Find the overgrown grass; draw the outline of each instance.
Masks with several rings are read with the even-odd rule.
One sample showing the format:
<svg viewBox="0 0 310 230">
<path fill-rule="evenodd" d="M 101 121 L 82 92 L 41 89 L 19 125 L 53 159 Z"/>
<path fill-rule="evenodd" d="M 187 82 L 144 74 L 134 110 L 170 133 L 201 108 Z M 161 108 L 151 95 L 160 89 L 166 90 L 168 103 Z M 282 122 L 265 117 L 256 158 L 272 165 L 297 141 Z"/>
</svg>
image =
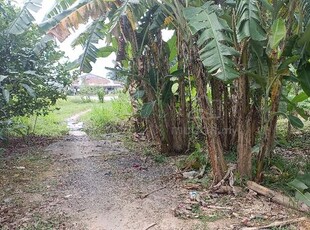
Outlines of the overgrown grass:
<svg viewBox="0 0 310 230">
<path fill-rule="evenodd" d="M 64 135 L 68 133 L 67 123 L 66 120 L 72 116 L 87 110 L 92 110 L 80 118 L 85 122 L 85 130 L 92 135 L 98 135 L 102 133 L 119 131 L 123 129 L 132 113 L 132 109 L 127 95 L 123 94 L 118 94 L 115 99 L 101 103 L 95 100 L 91 101 L 85 101 L 79 96 L 70 96 L 65 100 L 59 100 L 56 105 L 50 109 L 54 110 L 47 115 L 43 116 L 19 117 L 14 119 L 15 126 L 10 130 L 10 136 L 18 136 L 31 134 L 43 136 L 50 136 L 55 137 Z"/>
<path fill-rule="evenodd" d="M 128 96 L 124 94 L 119 94 L 117 98 L 110 101 L 105 101 L 107 102 L 97 104 L 93 107 L 91 112 L 86 114 L 81 117 L 81 119 L 86 125 L 86 132 L 93 136 L 97 136 L 104 133 L 108 133 L 122 131 L 128 127 L 128 120 L 132 114 L 132 108 Z"/>
<path fill-rule="evenodd" d="M 54 110 L 45 116 L 38 116 L 24 117 L 16 118 L 15 121 L 16 122 L 24 125 L 24 134 L 32 133 L 36 135 L 49 136 L 60 136 L 68 133 L 68 130 L 66 120 L 70 117 L 78 113 L 92 108 L 98 104 L 98 102 L 90 102 L 84 103 L 80 97 L 75 97 L 71 96 L 64 100 L 59 100 L 56 105 L 51 108 Z"/>
<path fill-rule="evenodd" d="M 287 128 L 288 124 L 286 119 L 280 119 L 278 120 L 277 129 L 277 135 L 276 144 L 283 147 L 300 148 L 310 148 L 310 137 L 309 139 L 310 133 L 310 120 L 302 120 L 305 126 L 301 129 L 297 129 L 293 128 L 292 129 L 290 137 L 287 137 Z"/>
</svg>

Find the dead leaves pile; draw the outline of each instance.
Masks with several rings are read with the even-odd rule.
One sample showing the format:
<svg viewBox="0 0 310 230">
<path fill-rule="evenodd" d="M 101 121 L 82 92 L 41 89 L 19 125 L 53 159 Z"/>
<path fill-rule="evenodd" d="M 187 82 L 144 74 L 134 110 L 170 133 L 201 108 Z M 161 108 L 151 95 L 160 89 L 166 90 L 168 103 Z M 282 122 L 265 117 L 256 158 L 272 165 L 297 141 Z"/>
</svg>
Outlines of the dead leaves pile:
<svg viewBox="0 0 310 230">
<path fill-rule="evenodd" d="M 174 211 L 175 216 L 182 218 L 190 218 L 201 219 L 201 221 L 218 223 L 219 227 L 216 229 L 239 229 L 249 227 L 253 227 L 294 218 L 302 217 L 302 214 L 298 212 L 274 203 L 269 200 L 266 197 L 260 196 L 255 192 L 251 190 L 245 189 L 242 190 L 240 187 L 233 187 L 238 191 L 237 195 L 232 194 L 219 194 L 210 190 L 206 191 L 197 186 L 184 185 L 187 190 L 183 197 L 183 200 Z M 302 228 L 295 226 L 305 223 L 299 223 L 289 229 L 310 229 L 308 228 Z M 200 190 L 190 190 L 194 188 L 201 189 Z"/>
</svg>

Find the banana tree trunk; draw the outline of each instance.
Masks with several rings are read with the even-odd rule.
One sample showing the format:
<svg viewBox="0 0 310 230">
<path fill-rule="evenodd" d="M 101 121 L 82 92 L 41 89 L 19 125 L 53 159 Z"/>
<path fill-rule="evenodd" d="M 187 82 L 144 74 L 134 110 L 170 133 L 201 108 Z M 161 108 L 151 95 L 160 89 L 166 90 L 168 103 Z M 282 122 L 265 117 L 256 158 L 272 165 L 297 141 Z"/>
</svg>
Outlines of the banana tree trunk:
<svg viewBox="0 0 310 230">
<path fill-rule="evenodd" d="M 249 108 L 250 107 L 249 100 L 249 84 L 247 76 L 241 76 L 238 80 L 238 103 L 239 107 L 238 112 L 238 121 L 237 125 L 238 133 L 238 141 L 237 145 L 238 159 L 238 171 L 241 176 L 251 177 L 252 165 L 252 155 L 251 151 L 252 137 L 251 138 L 252 132 L 252 125 L 251 127 L 252 119 L 252 114 Z"/>
<path fill-rule="evenodd" d="M 233 121 L 232 112 L 231 99 L 229 96 L 228 86 L 226 85 L 225 84 L 223 91 L 224 91 L 223 114 L 222 124 L 223 126 L 223 146 L 225 151 L 227 151 L 231 150 L 233 146 L 232 143 L 232 139 Z"/>
<path fill-rule="evenodd" d="M 224 158 L 224 153 L 222 144 L 217 124 L 217 118 L 213 111 L 212 107 L 209 100 L 207 96 L 207 86 L 206 82 L 207 76 L 203 65 L 199 58 L 198 47 L 194 43 L 196 38 L 192 37 L 190 41 L 187 45 L 187 50 L 188 60 L 187 65 L 188 75 L 192 76 L 195 80 L 197 92 L 197 100 L 199 108 L 200 114 L 200 118 L 202 122 L 202 128 L 205 135 L 205 140 L 212 169 L 213 175 L 213 184 L 217 183 L 222 180 L 225 174 L 226 170 L 226 164 Z"/>
<path fill-rule="evenodd" d="M 179 90 L 180 108 L 178 112 L 178 120 L 177 127 L 174 132 L 174 135 L 176 138 L 174 145 L 174 149 L 178 150 L 178 152 L 183 152 L 183 153 L 187 150 L 189 146 L 188 129 L 188 118 L 186 101 L 185 88 L 185 80 L 183 75 L 179 80 Z"/>
<path fill-rule="evenodd" d="M 198 73 L 194 76 L 196 76 L 197 91 L 198 101 L 201 111 L 201 117 L 203 124 L 204 133 L 206 134 L 206 142 L 211 165 L 213 173 L 214 183 L 219 182 L 223 177 L 226 169 L 226 165 L 224 159 L 223 153 L 223 149 L 220 136 L 218 132 L 217 121 L 216 123 L 216 118 L 212 112 L 211 106 L 207 98 L 206 93 L 206 85 L 204 80 L 204 76 L 202 73 Z"/>
</svg>

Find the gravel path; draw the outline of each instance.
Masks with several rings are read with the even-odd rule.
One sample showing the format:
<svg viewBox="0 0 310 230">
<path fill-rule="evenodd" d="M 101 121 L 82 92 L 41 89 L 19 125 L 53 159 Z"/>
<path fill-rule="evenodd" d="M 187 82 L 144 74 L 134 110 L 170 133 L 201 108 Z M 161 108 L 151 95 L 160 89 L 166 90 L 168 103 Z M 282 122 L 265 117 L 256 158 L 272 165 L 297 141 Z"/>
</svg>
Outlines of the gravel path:
<svg viewBox="0 0 310 230">
<path fill-rule="evenodd" d="M 77 229 L 84 227 L 88 229 L 121 230 L 125 229 L 130 230 L 143 230 L 152 225 L 151 229 L 195 229 L 196 221 L 182 220 L 175 217 L 173 210 L 177 205 L 180 198 L 180 188 L 172 181 L 168 182 L 167 178 L 175 172 L 175 168 L 170 165 L 158 164 L 144 158 L 137 154 L 126 149 L 118 138 L 112 135 L 103 140 L 97 141 L 88 139 L 88 137 L 71 137 L 65 140 L 50 145 L 46 150 L 47 153 L 53 155 L 54 163 L 52 167 L 56 173 L 57 181 L 56 190 L 52 192 L 62 198 L 62 202 L 54 207 L 58 211 L 63 212 L 70 216 L 74 223 Z M 144 198 L 144 194 L 148 194 L 150 192 L 152 193 Z"/>
<path fill-rule="evenodd" d="M 72 117 L 68 120 L 71 136 L 66 139 L 52 144 L 45 149 L 46 153 L 52 156 L 54 162 L 51 168 L 57 180 L 55 190 L 51 192 L 61 200 L 53 209 L 65 213 L 70 217 L 76 229 L 129 230 L 159 229 L 164 230 L 196 229 L 198 222 L 193 220 L 184 220 L 174 217 L 174 209 L 178 204 L 182 191 L 185 193 L 174 180 L 167 180 L 177 169 L 171 164 L 158 163 L 126 148 L 122 142 L 123 136 L 116 134 L 105 135 L 104 140 L 92 140 L 82 133 L 82 124 L 78 122 L 78 118 L 86 111 Z"/>
</svg>

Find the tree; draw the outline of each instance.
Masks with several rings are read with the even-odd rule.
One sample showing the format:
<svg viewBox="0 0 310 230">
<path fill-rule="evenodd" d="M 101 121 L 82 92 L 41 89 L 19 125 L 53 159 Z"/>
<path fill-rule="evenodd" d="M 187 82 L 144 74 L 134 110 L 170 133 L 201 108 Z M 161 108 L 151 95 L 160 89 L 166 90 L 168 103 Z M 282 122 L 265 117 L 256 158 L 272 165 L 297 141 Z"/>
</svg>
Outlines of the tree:
<svg viewBox="0 0 310 230">
<path fill-rule="evenodd" d="M 198 35 L 198 44 L 200 48 L 200 56 L 204 65 L 214 76 L 227 83 L 232 84 L 238 89 L 231 93 L 232 98 L 236 96 L 239 107 L 235 112 L 237 118 L 238 150 L 238 169 L 241 175 L 250 177 L 252 172 L 252 148 L 256 141 L 258 130 L 261 135 L 260 138 L 256 180 L 260 180 L 264 161 L 270 154 L 274 143 L 277 118 L 280 112 L 279 105 L 282 94 L 282 86 L 285 81 L 289 81 L 292 74 L 289 70 L 289 65 L 295 65 L 303 74 L 309 63 L 309 54 L 307 50 L 308 44 L 303 39 L 310 40 L 307 31 L 309 27 L 309 20 L 303 17 L 309 10 L 309 4 L 305 1 L 278 1 L 271 4 L 253 0 L 231 1 L 229 5 L 223 4 L 220 10 L 211 3 L 206 3 L 202 6 L 186 9 L 186 15 L 193 33 Z M 298 82 L 305 89 L 309 88 L 309 84 L 303 84 L 310 78 L 304 74 L 299 76 Z M 295 117 L 291 121 L 300 123 L 299 118 Z M 298 15 L 297 20 L 294 15 Z M 298 52 L 302 54 L 296 56 Z"/>
<path fill-rule="evenodd" d="M 257 145 L 259 149 L 256 180 L 261 180 L 265 159 L 270 156 L 274 144 L 277 119 L 279 115 L 286 116 L 293 125 L 301 127 L 301 120 L 289 111 L 280 111 L 279 103 L 293 104 L 283 96 L 283 89 L 291 80 L 299 83 L 305 94 L 310 95 L 309 70 L 309 33 L 310 29 L 309 16 L 310 5 L 307 0 L 291 1 L 286 0 L 276 1 L 250 0 L 226 1 L 190 1 L 172 0 L 158 1 L 154 0 L 142 1 L 101 1 L 97 0 L 81 1 L 62 0 L 49 15 L 49 19 L 42 26 L 47 32 L 62 41 L 70 34 L 69 28 L 76 28 L 91 17 L 94 22 L 83 35 L 77 40 L 76 44 L 83 44 L 86 50 L 79 60 L 82 71 L 90 71 L 90 63 L 101 55 L 107 55 L 112 52 L 117 52 L 118 72 L 128 75 L 128 87 L 136 113 L 140 114 L 136 127 L 145 130 L 151 140 L 155 140 L 164 152 L 186 152 L 193 143 L 194 130 L 200 127 L 199 134 L 204 136 L 214 175 L 214 182 L 220 181 L 224 175 L 226 167 L 224 159 L 224 151 L 236 147 L 238 156 L 238 170 L 241 176 L 252 177 L 252 148 Z M 175 34 L 167 43 L 163 39 L 160 31 L 165 28 L 175 30 Z M 98 49 L 95 44 L 101 39 L 106 39 L 107 47 Z M 300 116 L 306 118 L 304 111 L 296 106 L 292 106 Z M 297 70 L 294 74 L 289 70 L 293 68 Z M 137 107 L 138 102 L 142 103 L 142 107 Z"/>
<path fill-rule="evenodd" d="M 71 81 L 71 77 L 64 61 L 63 64 L 59 63 L 63 57 L 65 53 L 56 50 L 55 44 L 51 42 L 46 44 L 46 48 L 36 55 L 34 52 L 34 48 L 37 42 L 41 40 L 42 35 L 35 26 L 31 26 L 25 33 L 21 34 L 17 31 L 21 28 L 26 29 L 25 25 L 19 22 L 19 17 L 24 16 L 25 9 L 20 11 L 12 6 L 5 3 L 1 0 L 0 5 L 1 14 L 0 15 L 0 60 L 1 64 L 0 69 L 0 121 L 3 122 L 17 116 L 27 116 L 35 114 L 47 114 L 51 105 L 55 104 L 57 99 L 61 98 L 65 98 L 65 87 L 69 85 Z"/>
</svg>

